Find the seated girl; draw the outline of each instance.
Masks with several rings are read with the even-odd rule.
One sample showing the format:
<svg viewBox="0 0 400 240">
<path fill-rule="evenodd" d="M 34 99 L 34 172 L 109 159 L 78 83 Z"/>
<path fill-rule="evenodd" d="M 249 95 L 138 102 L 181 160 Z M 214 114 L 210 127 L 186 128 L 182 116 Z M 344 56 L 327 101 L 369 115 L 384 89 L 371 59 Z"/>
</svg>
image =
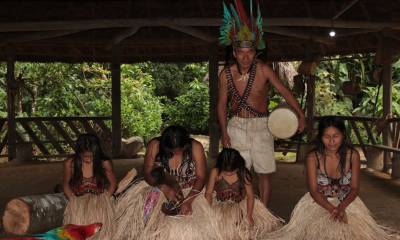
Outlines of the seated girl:
<svg viewBox="0 0 400 240">
<path fill-rule="evenodd" d="M 65 210 L 64 217 L 64 224 L 71 224 L 84 225 L 101 222 L 103 226 L 100 232 L 94 235 L 91 239 L 112 239 L 114 219 L 114 207 L 112 195 L 116 187 L 116 179 L 113 172 L 111 161 L 105 158 L 100 146 L 100 142 L 97 136 L 90 134 L 84 134 L 79 136 L 76 142 L 75 154 L 64 162 L 64 178 L 63 182 L 64 192 L 69 201 Z"/>
<path fill-rule="evenodd" d="M 224 239 L 254 239 L 259 238 L 281 226 L 282 220 L 274 216 L 259 200 L 254 198 L 252 183 L 252 178 L 250 172 L 245 166 L 245 162 L 243 158 L 237 150 L 229 148 L 224 148 L 217 158 L 216 167 L 212 169 L 206 189 L 205 196 L 209 203 L 216 212 L 219 226 L 219 231 Z"/>
</svg>

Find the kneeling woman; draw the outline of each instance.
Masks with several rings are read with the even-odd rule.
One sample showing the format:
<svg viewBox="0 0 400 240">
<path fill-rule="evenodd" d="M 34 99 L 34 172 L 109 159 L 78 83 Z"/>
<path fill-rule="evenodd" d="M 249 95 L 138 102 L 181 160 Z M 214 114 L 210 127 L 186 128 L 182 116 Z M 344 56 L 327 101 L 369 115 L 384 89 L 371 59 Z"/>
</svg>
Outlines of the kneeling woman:
<svg viewBox="0 0 400 240">
<path fill-rule="evenodd" d="M 221 239 L 218 235 L 215 218 L 212 211 L 204 197 L 200 193 L 204 187 L 206 167 L 205 156 L 203 146 L 197 141 L 189 137 L 188 133 L 184 128 L 177 126 L 170 126 L 163 131 L 161 137 L 152 139 L 148 145 L 144 161 L 144 173 L 145 179 L 130 187 L 117 200 L 116 212 L 117 222 L 117 229 L 113 239 L 201 239 Z"/>
<path fill-rule="evenodd" d="M 254 198 L 252 186 L 252 178 L 250 172 L 245 165 L 245 161 L 237 150 L 229 148 L 224 148 L 218 156 L 216 166 L 211 172 L 206 191 L 205 196 L 215 212 L 217 216 L 219 227 L 219 231 L 224 239 L 257 239 L 281 226 L 281 220 L 270 213 L 260 201 Z"/>
<path fill-rule="evenodd" d="M 380 240 L 391 239 L 385 228 L 377 224 L 364 204 L 358 196 L 359 186 L 360 162 L 360 157 L 358 152 L 346 142 L 346 134 L 344 122 L 336 117 L 328 116 L 322 118 L 319 123 L 317 139 L 315 149 L 308 154 L 306 163 L 309 192 L 302 197 L 293 210 L 290 222 L 286 226 L 270 235 L 268 239 L 278 239 L 315 240 L 319 239 L 352 240 Z"/>
</svg>

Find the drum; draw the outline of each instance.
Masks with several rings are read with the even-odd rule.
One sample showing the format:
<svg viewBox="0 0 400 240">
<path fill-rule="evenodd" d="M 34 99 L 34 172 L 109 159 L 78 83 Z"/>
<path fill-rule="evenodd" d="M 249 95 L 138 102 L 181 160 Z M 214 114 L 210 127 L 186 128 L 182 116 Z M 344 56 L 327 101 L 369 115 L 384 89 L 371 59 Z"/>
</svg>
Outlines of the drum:
<svg viewBox="0 0 400 240">
<path fill-rule="evenodd" d="M 297 114 L 289 107 L 287 106 L 281 106 L 276 108 L 270 113 L 270 114 L 268 118 L 268 127 L 273 136 L 277 138 L 283 139 L 287 139 L 291 137 L 296 134 L 297 130 L 298 130 L 299 122 Z"/>
</svg>

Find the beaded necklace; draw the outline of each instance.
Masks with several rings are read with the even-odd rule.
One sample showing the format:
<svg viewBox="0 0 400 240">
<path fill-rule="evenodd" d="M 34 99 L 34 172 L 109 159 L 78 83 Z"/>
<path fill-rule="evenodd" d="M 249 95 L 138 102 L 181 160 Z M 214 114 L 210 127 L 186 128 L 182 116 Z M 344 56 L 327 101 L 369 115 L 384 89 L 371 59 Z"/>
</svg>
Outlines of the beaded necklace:
<svg viewBox="0 0 400 240">
<path fill-rule="evenodd" d="M 256 72 L 256 68 L 257 64 L 253 63 L 250 68 L 248 73 L 249 75 L 247 84 L 244 92 L 242 96 L 240 96 L 239 92 L 236 87 L 233 81 L 233 77 L 230 68 L 226 68 L 226 76 L 228 81 L 227 83 L 228 87 L 228 91 L 238 103 L 239 103 L 237 108 L 233 112 L 234 115 L 236 115 L 243 109 L 248 112 L 254 116 L 259 117 L 264 117 L 268 116 L 268 113 L 266 113 L 260 112 L 255 109 L 246 102 L 250 94 L 255 78 Z"/>
</svg>

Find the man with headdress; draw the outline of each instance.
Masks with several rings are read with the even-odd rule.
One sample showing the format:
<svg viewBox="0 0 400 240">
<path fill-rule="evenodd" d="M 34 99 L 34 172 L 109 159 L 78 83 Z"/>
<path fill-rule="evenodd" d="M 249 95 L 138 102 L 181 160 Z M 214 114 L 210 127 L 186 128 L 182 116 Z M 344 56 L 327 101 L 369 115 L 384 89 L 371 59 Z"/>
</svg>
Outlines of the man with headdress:
<svg viewBox="0 0 400 240">
<path fill-rule="evenodd" d="M 227 67 L 221 72 L 219 80 L 218 117 L 222 133 L 221 141 L 224 147 L 231 147 L 237 149 L 246 160 L 246 166 L 250 169 L 252 165 L 259 178 L 259 188 L 261 200 L 267 207 L 271 190 L 270 181 L 270 176 L 276 169 L 274 154 L 274 139 L 267 127 L 267 119 L 268 113 L 267 98 L 270 82 L 299 116 L 299 132 L 304 131 L 305 121 L 304 114 L 297 101 L 276 75 L 270 67 L 256 58 L 257 51 L 266 48 L 263 38 L 262 19 L 258 3 L 256 7 L 258 16 L 253 17 L 253 7 L 252 0 L 250 0 L 250 13 L 248 18 L 241 0 L 235 0 L 234 3 L 227 4 L 223 3 L 224 16 L 220 30 L 220 43 L 227 46 L 233 45 L 233 56 L 237 59 L 235 63 Z M 227 122 L 227 102 L 230 101 L 229 111 L 233 117 Z"/>
</svg>

